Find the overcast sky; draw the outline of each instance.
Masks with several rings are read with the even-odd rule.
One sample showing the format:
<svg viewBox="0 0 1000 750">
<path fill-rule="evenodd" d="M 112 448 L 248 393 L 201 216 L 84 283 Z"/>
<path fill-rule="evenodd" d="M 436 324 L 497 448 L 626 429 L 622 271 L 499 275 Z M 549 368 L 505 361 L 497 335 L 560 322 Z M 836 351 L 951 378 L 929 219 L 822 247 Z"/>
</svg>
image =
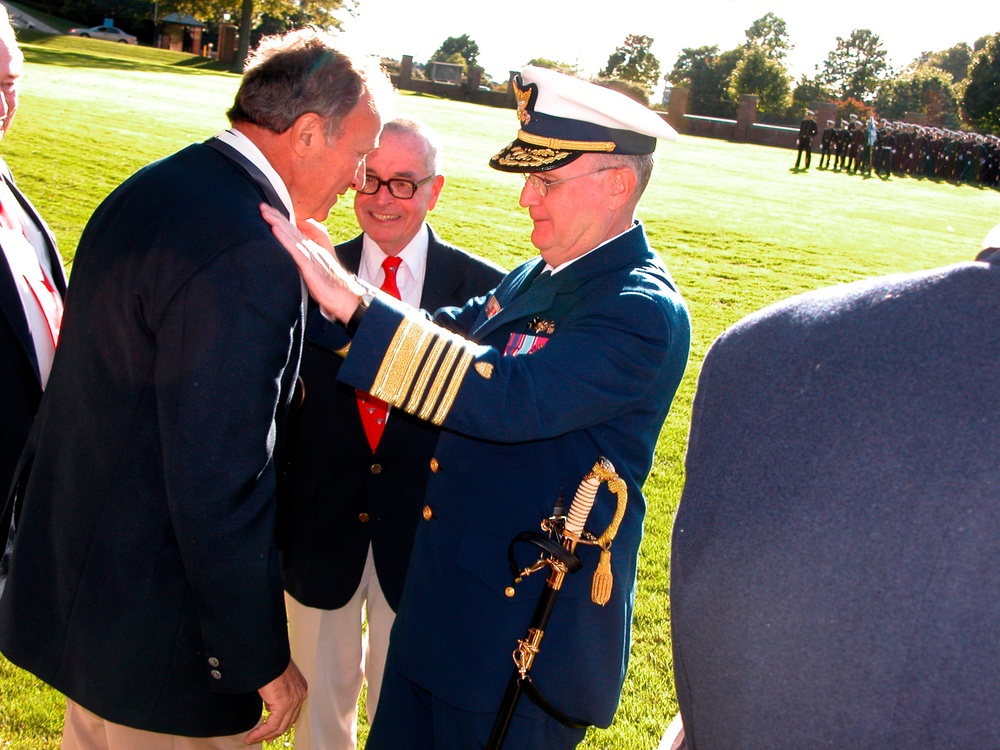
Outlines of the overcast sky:
<svg viewBox="0 0 1000 750">
<path fill-rule="evenodd" d="M 496 79 L 507 79 L 508 71 L 518 69 L 532 58 L 539 57 L 578 64 L 587 75 L 596 75 L 629 33 L 650 36 L 663 73 L 668 74 L 682 48 L 716 44 L 723 51 L 745 42 L 745 29 L 769 11 L 784 19 L 794 48 L 785 61 L 796 80 L 802 74 L 812 75 L 836 46 L 837 37 L 848 38 L 854 29 L 868 28 L 880 37 L 890 65 L 901 68 L 923 51 L 940 51 L 963 41 L 971 45 L 981 36 L 1000 32 L 1000 0 L 965 0 L 955 3 L 931 3 L 927 0 L 888 2 L 881 0 L 841 3 L 824 0 L 619 0 L 601 4 L 585 0 L 523 0 L 517 3 L 497 3 L 481 0 L 361 0 L 356 16 L 345 23 L 346 37 L 361 50 L 396 59 L 410 53 L 418 63 L 426 61 L 446 37 L 467 34 L 480 45 L 479 63 Z"/>
</svg>

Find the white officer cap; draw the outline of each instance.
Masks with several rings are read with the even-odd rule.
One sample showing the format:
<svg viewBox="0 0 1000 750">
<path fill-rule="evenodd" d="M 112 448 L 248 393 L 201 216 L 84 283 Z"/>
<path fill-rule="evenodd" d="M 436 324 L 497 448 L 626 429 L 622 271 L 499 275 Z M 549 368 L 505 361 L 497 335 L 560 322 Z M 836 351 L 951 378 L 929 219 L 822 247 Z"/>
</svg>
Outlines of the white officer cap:
<svg viewBox="0 0 1000 750">
<path fill-rule="evenodd" d="M 545 68 L 526 66 L 514 80 L 518 117 L 521 124 L 517 138 L 490 160 L 490 166 L 501 171 L 514 172 L 531 172 L 551 170 L 567 164 L 585 153 L 648 154 L 654 151 L 657 139 L 677 141 L 677 133 L 661 116 L 620 92 Z"/>
</svg>

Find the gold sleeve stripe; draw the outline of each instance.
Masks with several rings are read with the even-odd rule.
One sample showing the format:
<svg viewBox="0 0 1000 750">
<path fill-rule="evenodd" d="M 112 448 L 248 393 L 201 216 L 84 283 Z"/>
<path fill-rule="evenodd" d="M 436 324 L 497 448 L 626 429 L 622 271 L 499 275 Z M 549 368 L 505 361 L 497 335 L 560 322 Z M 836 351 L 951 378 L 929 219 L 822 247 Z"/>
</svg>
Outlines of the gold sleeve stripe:
<svg viewBox="0 0 1000 750">
<path fill-rule="evenodd" d="M 451 409 L 478 348 L 476 344 L 438 326 L 420 316 L 407 316 L 399 324 L 384 355 L 370 390 L 372 395 L 421 418 L 441 425 Z"/>
<path fill-rule="evenodd" d="M 417 347 L 422 334 L 421 328 L 415 319 L 405 317 L 397 329 L 377 374 L 370 394 L 398 407 L 392 396 L 406 386 L 403 379 L 409 362 Z"/>
<path fill-rule="evenodd" d="M 400 407 L 405 401 L 411 385 L 417 376 L 423 358 L 434 339 L 433 332 L 426 327 L 419 327 L 419 337 L 412 351 L 404 354 L 407 364 L 396 391 L 391 394 L 392 398 L 383 400 Z"/>
<path fill-rule="evenodd" d="M 416 412 L 423 398 L 432 374 L 436 365 L 440 359 L 446 345 L 446 341 L 442 337 L 437 337 L 434 342 L 433 346 L 425 364 L 420 374 L 415 383 L 409 400 L 405 408 L 407 412 L 412 413 Z"/>
<path fill-rule="evenodd" d="M 459 354 L 459 347 L 449 346 L 442 362 L 434 378 L 427 396 L 420 411 L 417 415 L 420 419 L 429 420 L 439 397 L 447 382 L 449 374 Z"/>
<path fill-rule="evenodd" d="M 616 144 L 610 141 L 605 142 L 595 141 L 576 141 L 551 138 L 534 135 L 523 130 L 519 130 L 518 139 L 526 143 L 536 146 L 559 150 L 606 152 L 614 152 Z"/>
<path fill-rule="evenodd" d="M 433 424 L 438 425 L 442 424 L 453 404 L 463 379 L 473 359 L 473 354 L 470 349 L 463 350 L 459 361 L 451 378 L 450 383 L 438 407 L 432 420 Z"/>
</svg>

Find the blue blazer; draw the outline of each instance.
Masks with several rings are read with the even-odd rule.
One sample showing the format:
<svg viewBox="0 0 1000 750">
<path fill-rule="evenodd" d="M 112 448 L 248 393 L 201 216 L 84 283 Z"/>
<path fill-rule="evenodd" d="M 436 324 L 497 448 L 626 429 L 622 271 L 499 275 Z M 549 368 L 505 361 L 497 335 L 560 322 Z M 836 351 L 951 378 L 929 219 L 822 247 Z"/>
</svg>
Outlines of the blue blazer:
<svg viewBox="0 0 1000 750">
<path fill-rule="evenodd" d="M 0 370 L 0 411 L 3 415 L 3 428 L 0 432 L 0 497 L 6 496 L 17 462 L 25 443 L 42 395 L 41 383 L 37 359 L 22 301 L 5 256 L 0 251 L 0 359 L 4 363 Z M 53 281 L 61 295 L 66 296 L 66 277 L 55 239 L 46 223 L 28 200 L 17 188 L 7 165 L 0 158 L 0 179 L 4 180 L 27 214 L 42 231 L 53 275 Z M 6 534 L 6 526 L 2 526 L 0 534 Z"/>
<path fill-rule="evenodd" d="M 302 398 L 289 423 L 289 448 L 286 467 L 279 485 L 279 544 L 286 590 L 303 605 L 330 610 L 344 606 L 356 592 L 371 545 L 380 588 L 394 611 L 398 606 L 421 510 L 438 428 L 400 410 L 393 410 L 375 454 L 370 450 L 358 412 L 355 390 L 336 380 L 344 357 L 332 353 L 348 342 L 344 327 L 327 321 L 314 307 L 310 312 L 301 370 Z M 494 288 L 505 273 L 499 267 L 445 243 L 428 226 L 429 244 L 421 306 L 430 310 L 461 304 Z M 361 261 L 362 239 L 361 235 L 335 248 L 344 267 L 356 274 Z"/>
<path fill-rule="evenodd" d="M 848 746 L 861 749 L 1000 747 L 996 700 L 1000 669 L 1000 501 L 1000 468 L 996 460 L 1000 393 L 995 385 L 1000 366 L 1000 265 L 993 263 L 964 263 L 927 272 L 882 278 L 800 296 L 748 317 L 721 336 L 705 359 L 694 404 L 685 486 L 672 534 L 671 607 L 676 687 L 690 750 L 792 749 Z"/>
<path fill-rule="evenodd" d="M 391 301 L 376 300 L 358 330 L 339 376 L 344 382 L 370 390 L 398 406 L 443 424 L 405 588 L 389 649 L 401 673 L 457 708 L 488 712 L 497 710 L 513 667 L 511 653 L 526 631 L 545 578 L 541 573 L 520 584 L 513 599 L 503 593 L 511 582 L 506 556 L 508 543 L 520 532 L 537 529 L 562 493 L 568 505 L 579 483 L 600 455 L 609 458 L 629 487 L 629 505 L 613 548 L 614 589 L 604 608 L 590 601 L 590 584 L 598 559 L 594 547 L 581 549 L 585 570 L 569 577 L 556 604 L 533 674 L 545 695 L 559 710 L 603 727 L 612 721 L 627 666 L 637 557 L 645 506 L 640 488 L 648 474 L 657 437 L 686 364 L 690 334 L 688 313 L 664 265 L 648 246 L 642 226 L 638 226 L 580 259 L 553 277 L 531 284 L 544 264 L 537 258 L 512 271 L 489 297 L 437 313 L 436 321 L 469 337 L 465 340 L 419 319 Z M 608 526 L 615 508 L 614 496 L 603 487 L 588 524 L 598 535 Z"/>
<path fill-rule="evenodd" d="M 261 219 L 258 206 L 268 195 L 239 166 L 208 146 L 198 143 L 138 172 L 108 197 L 95 212 L 81 237 L 55 365 L 19 468 L 16 523 L 9 575 L 0 599 L 0 649 L 10 659 L 106 720 L 149 731 L 193 736 L 226 735 L 249 730 L 260 717 L 261 702 L 256 690 L 281 674 L 290 662 L 283 596 L 275 541 L 275 453 L 298 364 L 304 309 L 301 281 L 294 264 Z"/>
</svg>

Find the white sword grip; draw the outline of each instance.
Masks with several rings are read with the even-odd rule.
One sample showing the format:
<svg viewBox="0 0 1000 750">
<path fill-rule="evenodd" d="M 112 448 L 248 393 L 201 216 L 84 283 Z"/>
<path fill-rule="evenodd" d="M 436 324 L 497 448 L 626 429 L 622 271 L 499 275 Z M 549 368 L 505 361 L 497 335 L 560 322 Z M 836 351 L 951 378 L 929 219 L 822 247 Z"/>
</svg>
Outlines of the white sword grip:
<svg viewBox="0 0 1000 750">
<path fill-rule="evenodd" d="M 596 497 L 601 481 L 595 474 L 589 474 L 579 485 L 569 510 L 565 529 L 566 533 L 578 539 L 583 531 Z"/>
</svg>

